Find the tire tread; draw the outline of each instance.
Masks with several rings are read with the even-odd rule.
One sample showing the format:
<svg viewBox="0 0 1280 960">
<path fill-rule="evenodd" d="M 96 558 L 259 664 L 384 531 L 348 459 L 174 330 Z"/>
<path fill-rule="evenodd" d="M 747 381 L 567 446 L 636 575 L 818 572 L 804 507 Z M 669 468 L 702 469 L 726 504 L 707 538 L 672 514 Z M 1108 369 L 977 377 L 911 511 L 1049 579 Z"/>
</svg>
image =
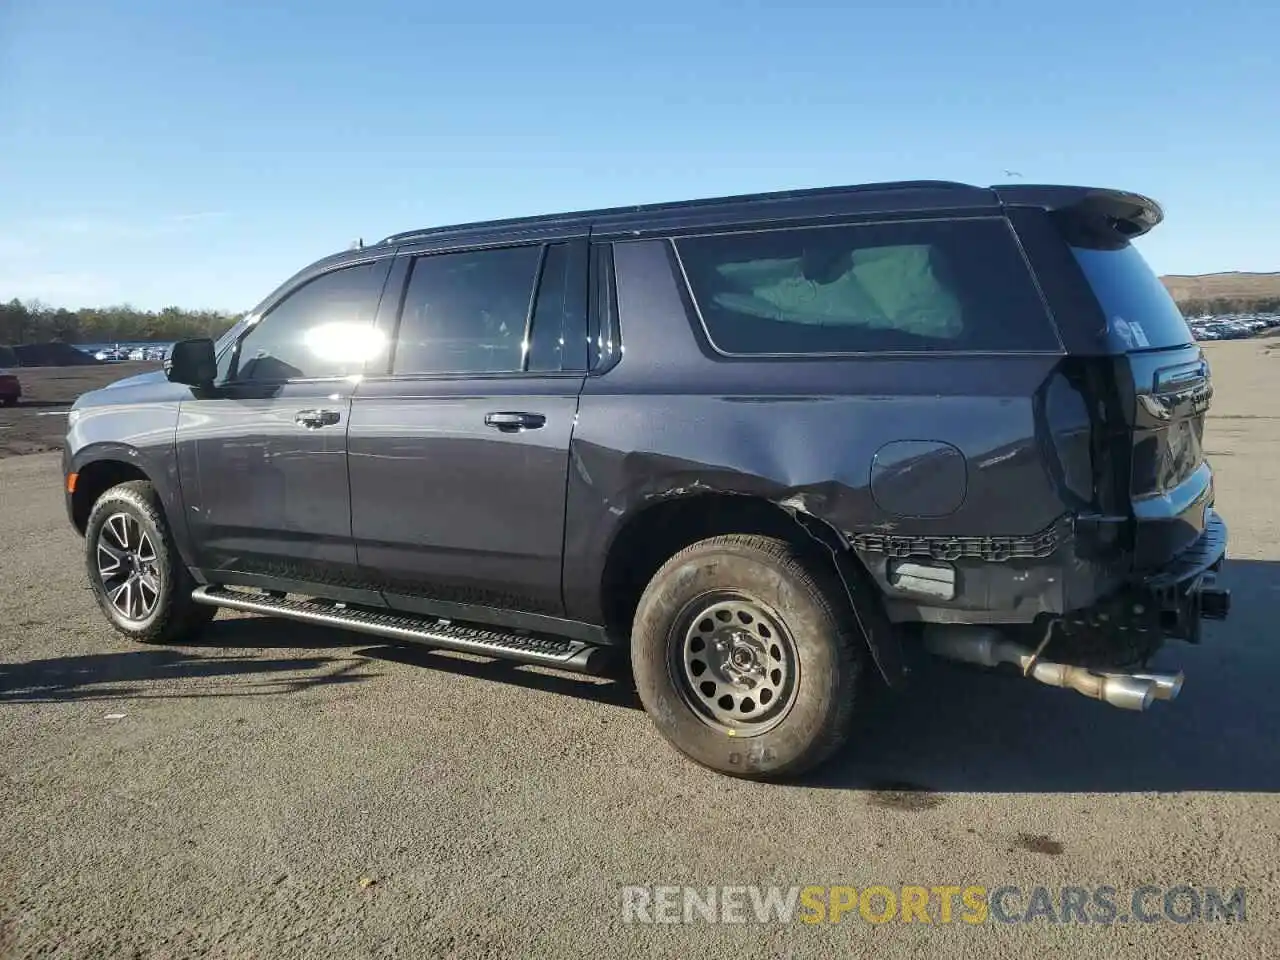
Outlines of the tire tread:
<svg viewBox="0 0 1280 960">
<path fill-rule="evenodd" d="M 191 637 L 215 617 L 217 608 L 195 603 L 191 596 L 196 585 L 174 542 L 158 493 L 150 481 L 132 480 L 114 486 L 105 491 L 93 505 L 86 527 L 86 562 L 91 582 L 96 584 L 94 537 L 101 514 L 116 508 L 123 502 L 144 516 L 160 534 L 167 569 L 163 573 L 169 580 L 169 590 L 159 614 L 141 629 L 130 629 L 120 623 L 107 607 L 104 595 L 94 586 L 94 595 L 113 627 L 125 636 L 143 643 L 164 644 Z"/>
<path fill-rule="evenodd" d="M 646 595 L 670 573 L 696 557 L 729 554 L 757 561 L 764 559 L 792 582 L 793 586 L 809 594 L 835 629 L 833 637 L 840 676 L 845 689 L 836 694 L 834 715 L 806 750 L 790 762 L 764 772 L 752 771 L 746 773 L 718 770 L 753 779 L 767 780 L 797 777 L 823 764 L 846 744 L 851 733 L 857 691 L 863 680 L 865 642 L 839 575 L 820 559 L 790 541 L 758 534 L 723 534 L 698 541 L 682 549 L 665 562 L 651 580 Z M 693 757 L 700 765 L 715 768 Z"/>
</svg>

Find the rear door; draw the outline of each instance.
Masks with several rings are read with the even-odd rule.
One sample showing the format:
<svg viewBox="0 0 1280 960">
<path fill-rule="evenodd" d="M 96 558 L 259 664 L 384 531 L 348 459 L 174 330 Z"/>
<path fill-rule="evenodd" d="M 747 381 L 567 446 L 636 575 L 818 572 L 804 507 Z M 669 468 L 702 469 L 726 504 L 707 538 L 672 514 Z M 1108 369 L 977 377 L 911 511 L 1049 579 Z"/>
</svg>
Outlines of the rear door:
<svg viewBox="0 0 1280 960">
<path fill-rule="evenodd" d="M 569 449 L 586 362 L 587 244 L 584 239 L 457 250 L 425 250 L 403 254 L 394 275 L 403 278 L 403 294 L 392 357 L 384 375 L 367 377 L 354 395 L 348 439 L 353 534 L 364 579 L 383 590 L 390 605 L 408 610 L 438 611 L 440 601 L 556 615 L 562 613 L 561 572 Z"/>
</svg>

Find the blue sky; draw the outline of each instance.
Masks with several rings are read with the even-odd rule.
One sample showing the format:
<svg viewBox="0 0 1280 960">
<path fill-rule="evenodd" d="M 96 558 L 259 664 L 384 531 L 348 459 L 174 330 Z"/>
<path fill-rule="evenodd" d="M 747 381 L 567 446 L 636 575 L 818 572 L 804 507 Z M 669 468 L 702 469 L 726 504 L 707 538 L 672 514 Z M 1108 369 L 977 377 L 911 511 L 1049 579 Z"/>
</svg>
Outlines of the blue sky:
<svg viewBox="0 0 1280 960">
<path fill-rule="evenodd" d="M 1138 190 L 1160 199 L 1169 219 L 1140 245 L 1160 273 L 1280 269 L 1280 7 L 1274 4 L 1134 2 L 883 4 L 684 0 L 635 3 L 278 2 L 141 0 L 0 0 L 0 294 L 71 306 L 117 302 L 244 310 L 305 262 L 348 245 L 417 226 L 577 208 L 826 184 L 932 177 L 994 184 L 1016 170 L 1029 182 L 1080 182 Z"/>
</svg>

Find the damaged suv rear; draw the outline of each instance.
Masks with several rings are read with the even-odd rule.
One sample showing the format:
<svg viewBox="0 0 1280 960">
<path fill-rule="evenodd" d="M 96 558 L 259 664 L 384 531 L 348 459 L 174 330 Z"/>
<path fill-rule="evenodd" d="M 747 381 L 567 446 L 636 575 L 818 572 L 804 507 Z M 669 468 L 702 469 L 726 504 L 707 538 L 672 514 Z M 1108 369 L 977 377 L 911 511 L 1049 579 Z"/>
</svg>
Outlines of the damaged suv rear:
<svg viewBox="0 0 1280 960">
<path fill-rule="evenodd" d="M 1023 185 L 990 189 L 911 185 L 883 194 L 874 215 L 841 223 L 837 219 L 676 234 L 664 244 L 618 246 L 619 296 L 648 328 L 667 354 L 688 354 L 678 373 L 711 396 L 650 401 L 657 431 L 669 442 L 682 416 L 690 425 L 679 446 L 699 453 L 704 487 L 766 497 L 800 521 L 828 549 L 871 657 L 891 685 L 899 685 L 916 650 L 991 667 L 999 667 L 1130 710 L 1178 695 L 1183 675 L 1149 673 L 1146 664 L 1167 638 L 1199 642 L 1201 619 L 1226 617 L 1230 595 L 1214 583 L 1228 540 L 1201 440 L 1212 390 L 1208 365 L 1179 311 L 1132 242 L 1163 219 L 1155 201 L 1120 191 Z M 707 645 L 696 630 L 665 680 L 657 663 L 636 657 L 642 693 L 673 741 L 693 741 L 699 759 L 765 766 L 777 755 L 751 743 L 741 701 L 761 712 L 751 670 L 771 664 L 769 644 L 740 641 L 738 629 Z M 674 689 L 743 744 L 737 751 L 692 730 L 663 693 Z M 666 258 L 672 259 L 697 342 L 681 344 L 683 311 L 653 301 Z M 630 277 L 645 278 L 647 293 L 631 288 Z"/>
<path fill-rule="evenodd" d="M 1169 637 L 1197 643 L 1202 619 L 1226 617 L 1230 596 L 1214 582 L 1227 547 L 1202 438 L 1212 391 L 1208 364 L 1176 307 L 1132 243 L 1163 218 L 1153 200 L 1116 190 L 1053 186 L 980 187 L 933 181 L 828 188 L 578 212 L 411 231 L 304 267 L 220 340 L 177 343 L 165 371 L 83 396 L 70 414 L 65 463 L 68 515 L 87 541 L 87 571 L 101 607 L 119 631 L 140 640 L 170 641 L 196 630 L 221 606 L 566 670 L 592 672 L 614 652 L 629 656 L 640 697 L 662 736 L 690 758 L 719 771 L 756 778 L 792 776 L 823 762 L 846 740 L 869 677 L 903 688 L 912 658 L 926 652 L 1017 672 L 1131 710 L 1177 696 L 1183 677 L 1149 673 L 1152 655 Z"/>
</svg>

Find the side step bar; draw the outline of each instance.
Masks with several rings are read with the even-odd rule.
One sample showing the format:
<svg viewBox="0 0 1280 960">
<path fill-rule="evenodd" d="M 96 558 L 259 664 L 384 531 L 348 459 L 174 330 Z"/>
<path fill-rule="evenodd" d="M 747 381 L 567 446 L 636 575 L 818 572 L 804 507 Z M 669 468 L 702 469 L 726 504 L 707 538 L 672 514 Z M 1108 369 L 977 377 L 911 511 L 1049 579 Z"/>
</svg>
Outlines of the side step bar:
<svg viewBox="0 0 1280 960">
<path fill-rule="evenodd" d="M 520 634 L 397 613 L 345 607 L 324 601 L 286 598 L 267 594 L 253 594 L 213 585 L 197 587 L 191 598 L 198 603 L 350 630 L 393 640 L 413 642 L 435 647 L 588 674 L 599 674 L 608 655 L 604 648 L 580 641 L 548 636 Z"/>
</svg>

